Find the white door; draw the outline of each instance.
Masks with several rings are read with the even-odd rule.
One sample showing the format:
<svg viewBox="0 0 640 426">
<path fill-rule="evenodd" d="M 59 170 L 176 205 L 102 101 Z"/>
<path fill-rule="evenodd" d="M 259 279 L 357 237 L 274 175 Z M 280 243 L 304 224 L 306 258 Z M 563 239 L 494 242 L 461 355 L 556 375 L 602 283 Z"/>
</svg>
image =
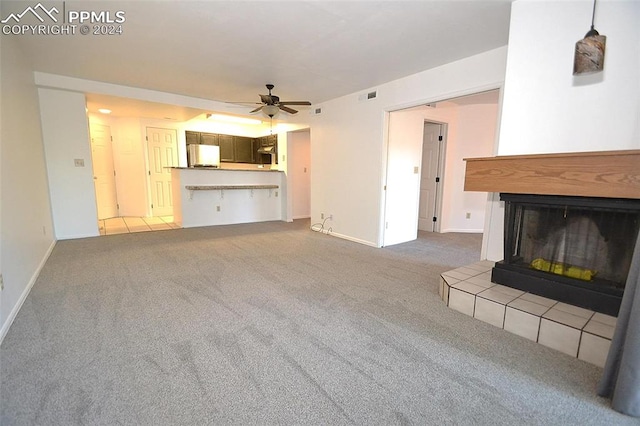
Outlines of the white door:
<svg viewBox="0 0 640 426">
<path fill-rule="evenodd" d="M 425 231 L 436 231 L 436 222 L 438 218 L 437 206 L 438 188 L 440 184 L 439 168 L 442 139 L 442 124 L 426 122 L 424 124 L 422 158 L 422 164 L 420 192 L 418 229 Z"/>
<path fill-rule="evenodd" d="M 166 216 L 173 215 L 173 205 L 171 187 L 171 171 L 168 167 L 178 166 L 177 132 L 173 129 L 151 128 L 147 128 L 147 137 L 149 168 L 148 172 L 151 197 L 151 208 L 152 216 Z"/>
<path fill-rule="evenodd" d="M 118 216 L 118 211 L 116 185 L 111 135 L 109 126 L 97 124 L 90 124 L 90 130 L 94 185 L 97 205 L 98 219 L 104 219 Z"/>
<path fill-rule="evenodd" d="M 387 246 L 417 239 L 418 221 L 418 207 L 420 184 L 420 174 L 424 119 L 424 114 L 421 110 L 394 111 L 389 114 L 389 131 L 387 157 L 386 186 L 382 245 Z"/>
</svg>

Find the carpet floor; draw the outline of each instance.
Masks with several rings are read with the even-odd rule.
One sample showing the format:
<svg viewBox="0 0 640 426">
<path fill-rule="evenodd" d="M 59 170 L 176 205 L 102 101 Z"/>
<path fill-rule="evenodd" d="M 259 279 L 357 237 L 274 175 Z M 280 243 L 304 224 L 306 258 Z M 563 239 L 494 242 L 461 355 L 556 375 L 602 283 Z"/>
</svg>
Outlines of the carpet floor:
<svg viewBox="0 0 640 426">
<path fill-rule="evenodd" d="M 0 348 L 0 424 L 5 425 L 43 424 L 134 425 L 278 424 L 455 425 L 589 425 L 638 424 L 638 420 L 611 411 L 608 401 L 594 395 L 601 369 L 446 308 L 437 293 L 439 273 L 480 260 L 480 235 L 421 233 L 417 241 L 379 249 L 310 231 L 308 220 L 290 223 L 278 222 L 172 230 L 63 241 L 58 242 Z"/>
</svg>

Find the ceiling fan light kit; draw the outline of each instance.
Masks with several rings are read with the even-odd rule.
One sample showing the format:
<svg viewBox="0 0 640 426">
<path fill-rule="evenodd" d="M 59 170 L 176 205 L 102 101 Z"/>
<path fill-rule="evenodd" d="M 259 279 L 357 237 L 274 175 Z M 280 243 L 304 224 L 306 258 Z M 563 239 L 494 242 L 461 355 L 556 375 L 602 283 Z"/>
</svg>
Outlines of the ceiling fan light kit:
<svg viewBox="0 0 640 426">
<path fill-rule="evenodd" d="M 259 108 L 263 111 L 263 113 L 271 118 L 275 116 L 279 111 L 278 107 L 274 105 L 267 105 Z"/>
</svg>

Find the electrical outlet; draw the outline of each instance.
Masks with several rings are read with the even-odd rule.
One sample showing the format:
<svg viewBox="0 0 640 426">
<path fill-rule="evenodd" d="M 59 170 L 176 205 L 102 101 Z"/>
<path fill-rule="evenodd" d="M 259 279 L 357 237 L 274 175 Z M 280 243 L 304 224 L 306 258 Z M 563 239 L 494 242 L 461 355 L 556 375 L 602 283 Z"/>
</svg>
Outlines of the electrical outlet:
<svg viewBox="0 0 640 426">
<path fill-rule="evenodd" d="M 0 290 L 1 292 L 4 288 L 4 285 L 3 276 L 4 275 L 0 274 Z"/>
<path fill-rule="evenodd" d="M 328 218 L 329 220 L 333 220 L 333 215 L 331 214 L 329 214 Z"/>
<path fill-rule="evenodd" d="M 320 219 L 324 219 L 324 213 L 321 213 L 320 215 Z"/>
<path fill-rule="evenodd" d="M 466 214 L 466 219 L 470 219 L 471 218 L 471 214 L 472 213 L 468 212 Z"/>
<path fill-rule="evenodd" d="M 85 166 L 84 161 L 84 159 L 74 159 L 74 163 L 75 167 L 83 167 Z"/>
<path fill-rule="evenodd" d="M 221 211 L 221 207 L 219 206 L 220 205 L 216 206 L 216 211 L 219 212 Z"/>
</svg>

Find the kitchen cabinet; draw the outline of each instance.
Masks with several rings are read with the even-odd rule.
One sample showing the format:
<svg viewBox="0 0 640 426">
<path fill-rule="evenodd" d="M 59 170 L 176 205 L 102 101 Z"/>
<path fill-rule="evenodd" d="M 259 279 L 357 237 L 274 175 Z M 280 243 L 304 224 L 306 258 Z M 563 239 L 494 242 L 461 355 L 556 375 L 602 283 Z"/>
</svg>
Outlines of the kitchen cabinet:
<svg viewBox="0 0 640 426">
<path fill-rule="evenodd" d="M 223 135 L 218 135 L 218 140 L 220 148 L 220 161 L 225 162 L 236 162 L 235 156 L 234 141 L 234 136 L 230 135 Z"/>
<path fill-rule="evenodd" d="M 215 146 L 219 145 L 219 136 L 221 135 L 209 133 L 201 133 L 200 136 L 200 142 L 201 144 L 210 145 L 215 145 Z"/>
<path fill-rule="evenodd" d="M 203 132 L 189 131 L 185 131 L 186 145 L 197 144 L 212 145 L 216 145 L 220 147 L 220 162 L 227 162 L 245 163 L 256 164 L 271 164 L 272 160 L 271 155 L 257 152 L 261 148 L 271 146 L 275 146 L 277 151 L 277 135 L 270 135 L 257 138 Z"/>
<path fill-rule="evenodd" d="M 255 155 L 253 148 L 253 138 L 237 136 L 234 136 L 235 162 L 248 163 L 254 163 Z"/>
<path fill-rule="evenodd" d="M 186 131 L 185 134 L 186 139 L 186 143 L 187 145 L 194 144 L 199 144 L 200 142 L 200 132 Z"/>
<path fill-rule="evenodd" d="M 275 146 L 277 143 L 277 135 L 267 135 L 269 136 L 265 136 L 258 138 L 261 146 Z"/>
</svg>

